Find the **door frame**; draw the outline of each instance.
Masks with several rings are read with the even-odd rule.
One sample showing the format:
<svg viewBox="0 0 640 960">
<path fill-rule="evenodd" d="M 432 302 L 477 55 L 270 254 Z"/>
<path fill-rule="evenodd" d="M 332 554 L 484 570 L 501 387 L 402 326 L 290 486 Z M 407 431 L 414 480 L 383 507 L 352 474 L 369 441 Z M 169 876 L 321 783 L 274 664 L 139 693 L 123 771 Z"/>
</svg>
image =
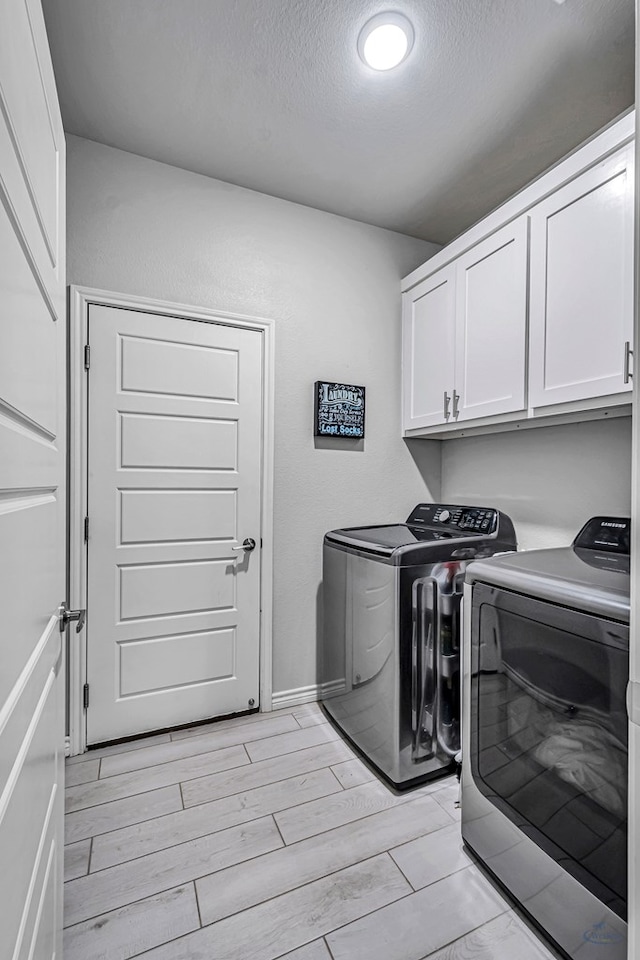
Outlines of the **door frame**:
<svg viewBox="0 0 640 960">
<path fill-rule="evenodd" d="M 260 712 L 269 712 L 272 708 L 273 545 L 274 421 L 275 356 L 274 352 L 275 322 L 271 320 L 73 285 L 69 288 L 69 453 L 68 554 L 69 558 L 68 591 L 70 606 L 76 609 L 86 607 L 87 583 L 87 555 L 84 538 L 84 521 L 87 514 L 88 451 L 88 393 L 84 362 L 84 347 L 87 342 L 89 305 L 97 305 L 121 308 L 173 317 L 187 321 L 199 321 L 258 331 L 263 336 L 262 403 L 261 509 L 260 596 L 259 674 Z M 67 748 L 68 755 L 82 754 L 86 749 L 86 724 L 82 690 L 87 680 L 87 644 L 86 631 L 78 635 L 73 628 L 70 632 L 68 671 L 69 734 Z"/>
<path fill-rule="evenodd" d="M 640 353 L 640 162 L 635 163 L 634 223 L 634 313 L 632 421 L 631 536 L 630 631 L 630 681 L 627 694 L 629 721 L 629 786 L 628 809 L 629 816 L 628 861 L 628 902 L 631 906 L 628 919 L 628 959 L 633 960 L 640 950 L 640 911 L 637 906 L 640 895 L 640 865 L 637 860 L 640 847 L 640 593 L 638 582 L 638 564 L 640 557 L 640 393 L 636 377 L 640 372 L 638 357 Z M 637 59 L 640 48 L 640 3 L 636 0 L 636 63 L 635 88 L 636 98 L 640 93 L 640 64 Z M 640 157 L 640 130 L 635 112 L 635 141 L 636 158 Z"/>
</svg>

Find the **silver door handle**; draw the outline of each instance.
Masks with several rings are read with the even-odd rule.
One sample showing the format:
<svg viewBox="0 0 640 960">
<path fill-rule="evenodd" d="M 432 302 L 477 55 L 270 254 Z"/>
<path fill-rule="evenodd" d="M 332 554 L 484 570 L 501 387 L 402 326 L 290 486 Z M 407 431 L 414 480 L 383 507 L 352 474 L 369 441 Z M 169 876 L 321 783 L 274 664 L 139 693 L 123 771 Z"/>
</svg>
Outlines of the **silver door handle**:
<svg viewBox="0 0 640 960">
<path fill-rule="evenodd" d="M 59 629 L 62 634 L 70 622 L 77 621 L 76 633 L 80 633 L 85 625 L 86 615 L 86 609 L 70 610 L 67 606 L 66 602 L 61 602 L 59 610 Z"/>
<path fill-rule="evenodd" d="M 460 399 L 460 395 L 454 389 L 453 396 L 453 413 L 454 419 L 457 419 L 459 415 L 458 403 Z"/>
<path fill-rule="evenodd" d="M 625 341 L 624 364 L 624 384 L 628 384 L 633 377 L 633 375 L 630 369 L 630 359 L 633 355 L 633 351 L 631 348 L 630 341 Z"/>
<path fill-rule="evenodd" d="M 451 399 L 446 390 L 444 392 L 444 406 L 443 410 L 444 414 L 444 420 L 448 420 L 450 415 L 449 408 L 450 401 Z"/>
<path fill-rule="evenodd" d="M 231 547 L 233 551 L 238 551 L 242 550 L 248 553 L 253 551 L 256 547 L 256 541 L 252 538 L 246 538 L 240 546 Z"/>
<path fill-rule="evenodd" d="M 412 592 L 412 690 L 411 698 L 412 736 L 411 758 L 415 762 L 432 757 L 435 753 L 437 732 L 435 727 L 438 694 L 436 678 L 436 666 L 435 635 L 438 619 L 438 602 L 437 582 L 432 578 L 423 578 L 414 581 Z"/>
<path fill-rule="evenodd" d="M 453 576 L 450 593 L 438 595 L 437 614 L 437 623 L 435 639 L 436 683 L 438 687 L 437 706 L 437 716 L 435 725 L 437 749 L 452 758 L 460 751 L 459 728 L 459 719 L 453 713 L 455 698 L 452 694 L 452 681 L 460 667 L 460 611 L 466 564 L 462 564 L 463 569 Z M 445 721 L 446 698 L 449 698 L 450 715 Z M 445 635 L 448 639 L 447 650 L 444 649 Z"/>
</svg>

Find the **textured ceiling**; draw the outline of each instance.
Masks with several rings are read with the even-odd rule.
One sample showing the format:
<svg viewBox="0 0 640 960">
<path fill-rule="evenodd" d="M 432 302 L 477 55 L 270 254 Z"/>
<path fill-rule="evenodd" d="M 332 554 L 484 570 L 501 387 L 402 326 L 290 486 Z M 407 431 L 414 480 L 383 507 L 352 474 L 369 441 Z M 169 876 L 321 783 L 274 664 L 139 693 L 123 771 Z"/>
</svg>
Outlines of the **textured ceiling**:
<svg viewBox="0 0 640 960">
<path fill-rule="evenodd" d="M 370 0 L 43 0 L 65 127 L 71 133 L 262 192 L 430 240 L 447 242 L 633 104 L 634 42 L 634 0 L 394 0 L 389 3 Z M 356 53 L 357 33 L 370 16 L 385 9 L 402 10 L 413 22 L 417 39 L 410 57 L 395 71 L 377 73 L 362 65 Z"/>
</svg>

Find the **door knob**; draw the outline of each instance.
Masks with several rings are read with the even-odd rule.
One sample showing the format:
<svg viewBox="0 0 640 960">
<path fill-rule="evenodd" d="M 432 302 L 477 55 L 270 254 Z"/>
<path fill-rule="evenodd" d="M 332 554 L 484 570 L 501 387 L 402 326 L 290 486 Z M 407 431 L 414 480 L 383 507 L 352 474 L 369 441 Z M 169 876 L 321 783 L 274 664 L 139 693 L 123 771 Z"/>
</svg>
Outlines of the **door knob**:
<svg viewBox="0 0 640 960">
<path fill-rule="evenodd" d="M 247 538 L 243 541 L 242 545 L 231 548 L 236 551 L 242 550 L 248 553 L 253 551 L 256 547 L 256 541 L 252 538 Z"/>
</svg>

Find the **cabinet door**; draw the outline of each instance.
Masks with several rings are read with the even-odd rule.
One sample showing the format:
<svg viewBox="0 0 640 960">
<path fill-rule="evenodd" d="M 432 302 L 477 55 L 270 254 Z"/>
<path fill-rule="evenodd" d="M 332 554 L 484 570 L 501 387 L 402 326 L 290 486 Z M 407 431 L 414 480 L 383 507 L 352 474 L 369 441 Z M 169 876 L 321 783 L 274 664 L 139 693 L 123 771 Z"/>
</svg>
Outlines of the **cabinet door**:
<svg viewBox="0 0 640 960">
<path fill-rule="evenodd" d="M 632 389 L 625 374 L 626 345 L 632 340 L 633 303 L 633 147 L 627 146 L 572 181 L 531 210 L 530 403 L 533 407 L 609 395 Z"/>
<path fill-rule="evenodd" d="M 456 363 L 454 416 L 460 421 L 518 411 L 525 408 L 527 301 L 527 267 L 528 219 L 523 216 L 480 243 L 457 260 L 456 281 Z"/>
<path fill-rule="evenodd" d="M 404 295 L 403 341 L 403 417 L 405 429 L 418 428 L 447 422 L 451 415 L 451 404 L 445 402 L 445 393 L 451 399 L 454 379 L 455 308 L 454 265 L 449 265 L 426 279 L 415 288 Z"/>
</svg>

